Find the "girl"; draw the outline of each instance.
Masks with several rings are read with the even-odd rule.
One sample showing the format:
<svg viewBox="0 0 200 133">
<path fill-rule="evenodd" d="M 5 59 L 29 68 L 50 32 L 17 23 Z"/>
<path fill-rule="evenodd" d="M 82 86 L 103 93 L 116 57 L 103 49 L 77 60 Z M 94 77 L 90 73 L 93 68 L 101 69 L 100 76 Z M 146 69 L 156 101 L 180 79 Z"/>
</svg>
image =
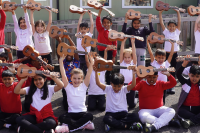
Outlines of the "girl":
<svg viewBox="0 0 200 133">
<path fill-rule="evenodd" d="M 25 17 L 20 17 L 18 21 L 17 22 L 17 18 L 14 10 L 12 10 L 12 15 L 14 23 L 14 30 L 17 37 L 16 42 L 16 46 L 18 46 L 19 50 L 17 52 L 17 58 L 20 59 L 18 58 L 22 58 L 24 57 L 23 50 L 26 45 L 30 45 L 34 46 L 32 39 L 32 28 L 30 24 L 29 17 L 27 11 L 27 9 L 25 9 L 29 6 L 26 5 L 24 7 L 23 5 L 24 13 Z M 25 64 L 29 62 L 25 61 L 22 63 Z"/>
<path fill-rule="evenodd" d="M 132 67 L 132 65 L 136 65 L 137 63 L 136 53 L 135 48 L 135 39 L 131 39 L 132 46 L 132 50 L 130 49 L 124 49 L 125 41 L 126 43 L 127 38 L 123 40 L 121 44 L 120 55 L 120 65 L 123 66 L 127 66 L 127 67 L 131 65 Z M 135 102 L 135 91 L 132 91 L 131 89 L 130 93 L 127 93 L 127 102 L 129 106 L 129 109 L 134 108 L 136 104 L 135 104 L 134 100 Z M 125 80 L 124 81 L 124 85 L 128 85 L 128 83 L 132 81 L 132 75 L 128 69 L 120 69 L 120 73 L 124 76 Z"/>
<path fill-rule="evenodd" d="M 6 44 L 5 43 L 5 37 L 4 30 L 6 22 L 6 15 L 4 11 L 3 12 L 1 5 L 0 8 L 1 19 L 0 24 L 0 45 Z M 0 48 L 0 53 L 2 52 L 6 52 L 4 50 L 4 48 Z"/>
<path fill-rule="evenodd" d="M 200 54 L 200 37 L 199 39 L 200 33 L 200 14 L 197 19 L 196 19 L 194 32 L 196 33 L 194 33 L 196 42 L 195 49 L 195 54 Z"/>
<path fill-rule="evenodd" d="M 50 76 L 45 74 L 41 75 L 40 74 L 33 77 L 30 87 L 28 87 L 22 88 L 22 84 L 27 80 L 27 78 L 21 79 L 17 86 L 15 88 L 14 93 L 19 94 L 24 94 L 29 96 L 28 99 L 30 104 L 31 104 L 30 108 L 30 112 L 27 113 L 22 116 L 17 118 L 16 121 L 20 127 L 18 128 L 20 131 L 28 130 L 35 133 L 51 132 L 55 132 L 52 130 L 56 127 L 57 123 L 57 118 L 54 116 L 51 103 L 51 99 L 54 93 L 62 89 L 63 85 L 62 81 L 53 76 Z M 47 85 L 46 77 L 50 77 L 53 81 L 54 80 L 57 85 Z M 49 73 L 49 71 L 45 69 L 44 73 Z"/>
<path fill-rule="evenodd" d="M 30 14 L 32 29 L 34 38 L 35 46 L 35 50 L 37 50 L 40 54 L 42 57 L 42 59 L 46 58 L 47 59 L 49 64 L 52 64 L 51 54 L 49 54 L 53 51 L 52 50 L 50 45 L 49 32 L 52 22 L 52 13 L 50 9 L 49 11 L 46 7 L 45 9 L 49 12 L 49 22 L 47 26 L 47 28 L 44 21 L 43 20 L 39 20 L 34 23 L 34 19 L 33 14 L 34 10 L 31 10 Z"/>
<path fill-rule="evenodd" d="M 144 41 L 135 40 L 136 53 L 137 57 L 137 64 L 138 66 L 141 65 L 145 66 L 145 62 L 146 48 L 146 36 L 150 34 L 151 32 L 155 32 L 154 31 L 152 24 L 151 19 L 152 14 L 149 14 L 149 30 L 146 26 L 144 27 L 140 27 L 141 23 L 141 19 L 133 19 L 132 22 L 132 27 L 129 27 L 127 30 L 126 27 L 127 27 L 128 15 L 126 14 L 125 20 L 122 30 L 125 34 L 139 36 L 144 38 Z M 131 48 L 131 42 L 129 39 L 129 44 Z"/>
<path fill-rule="evenodd" d="M 90 62 L 91 62 L 86 75 L 85 80 L 83 80 L 84 76 L 83 72 L 81 69 L 77 68 L 73 69 L 71 73 L 71 78 L 72 84 L 69 83 L 66 75 L 65 72 L 63 64 L 63 60 L 65 59 L 64 54 L 59 60 L 60 65 L 60 69 L 62 76 L 62 80 L 64 84 L 64 88 L 65 88 L 67 95 L 68 108 L 68 112 L 64 114 L 59 117 L 59 120 L 62 125 L 61 126 L 57 126 L 55 131 L 58 132 L 71 132 L 75 131 L 79 129 L 85 129 L 94 130 L 94 125 L 91 121 L 93 120 L 93 115 L 90 113 L 86 113 L 87 109 L 85 105 L 86 97 L 86 92 L 89 85 L 90 80 L 90 76 L 92 72 L 93 68 L 94 61 L 91 58 L 91 56 L 89 56 Z"/>
</svg>

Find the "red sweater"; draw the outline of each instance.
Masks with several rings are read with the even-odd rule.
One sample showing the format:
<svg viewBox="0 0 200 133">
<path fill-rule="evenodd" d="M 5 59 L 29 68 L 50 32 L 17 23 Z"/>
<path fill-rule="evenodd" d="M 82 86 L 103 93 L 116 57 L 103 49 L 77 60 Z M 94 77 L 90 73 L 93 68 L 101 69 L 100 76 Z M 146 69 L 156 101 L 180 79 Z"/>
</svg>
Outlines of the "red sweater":
<svg viewBox="0 0 200 133">
<path fill-rule="evenodd" d="M 110 41 L 108 38 L 109 31 L 104 28 L 101 23 L 101 18 L 98 16 L 96 19 L 96 26 L 97 30 L 99 33 L 98 38 L 98 42 L 101 43 L 109 45 L 112 45 L 117 46 L 117 41 Z M 98 50 L 101 51 L 103 51 L 107 48 L 102 46 L 101 46 L 97 45 Z M 113 50 L 113 57 L 115 57 L 117 53 L 117 50 Z"/>
<path fill-rule="evenodd" d="M 57 117 L 54 116 L 54 112 L 53 112 L 51 103 L 50 103 L 46 105 L 40 110 L 42 111 L 39 111 L 35 108 L 31 106 L 30 107 L 30 112 L 29 112 L 25 114 L 22 115 L 35 115 L 36 117 L 37 124 L 38 123 L 40 123 L 44 121 L 42 120 L 48 117 L 50 117 L 54 118 L 54 119 L 58 125 L 58 121 Z"/>
<path fill-rule="evenodd" d="M 171 88 L 175 86 L 176 85 L 176 81 L 174 77 L 171 75 L 168 77 L 169 81 L 167 82 L 162 81 L 158 81 L 157 80 L 156 85 L 148 85 L 146 81 L 141 81 L 141 79 L 139 78 L 137 78 L 136 82 L 136 86 L 131 90 L 138 90 L 139 92 L 139 105 L 140 109 L 155 109 L 160 107 L 163 106 L 163 91 Z M 130 82 L 129 84 L 131 84 Z"/>
<path fill-rule="evenodd" d="M 4 30 L 6 22 L 6 15 L 4 11 L 2 10 L 0 10 L 1 17 L 0 26 L 0 45 L 6 44 L 5 43 L 5 37 Z"/>
</svg>

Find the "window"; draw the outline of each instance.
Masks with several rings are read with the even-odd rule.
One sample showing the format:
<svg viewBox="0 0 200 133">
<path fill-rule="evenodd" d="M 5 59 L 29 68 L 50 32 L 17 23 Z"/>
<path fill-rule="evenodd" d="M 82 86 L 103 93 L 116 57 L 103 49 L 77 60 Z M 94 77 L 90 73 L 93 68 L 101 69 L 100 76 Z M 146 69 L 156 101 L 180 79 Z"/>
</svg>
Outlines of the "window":
<svg viewBox="0 0 200 133">
<path fill-rule="evenodd" d="M 9 1 L 11 0 L 2 0 L 2 2 L 7 1 L 11 2 Z"/>
<path fill-rule="evenodd" d="M 153 8 L 153 0 L 122 0 L 122 8 Z"/>
<path fill-rule="evenodd" d="M 96 0 L 107 8 L 112 8 L 112 0 Z M 87 4 L 87 1 L 89 0 L 80 0 L 80 7 L 85 8 L 91 8 L 93 7 L 89 7 Z"/>
<path fill-rule="evenodd" d="M 35 2 L 39 2 L 40 3 L 44 6 L 48 6 L 52 7 L 52 0 L 34 0 Z M 21 0 L 21 4 L 26 4 L 28 0 Z"/>
</svg>

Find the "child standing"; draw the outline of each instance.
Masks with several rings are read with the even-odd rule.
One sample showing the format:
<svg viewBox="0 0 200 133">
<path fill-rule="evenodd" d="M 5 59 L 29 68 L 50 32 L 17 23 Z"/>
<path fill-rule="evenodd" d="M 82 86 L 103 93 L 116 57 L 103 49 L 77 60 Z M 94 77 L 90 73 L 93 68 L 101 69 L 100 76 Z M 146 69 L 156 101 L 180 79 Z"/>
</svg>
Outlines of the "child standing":
<svg viewBox="0 0 200 133">
<path fill-rule="evenodd" d="M 0 8 L 0 12 L 1 16 L 0 25 L 0 45 L 1 45 L 5 44 L 5 37 L 4 30 L 6 22 L 6 15 L 4 11 L 4 9 L 3 11 L 1 5 Z M 4 50 L 4 48 L 0 48 L 0 53 L 2 52 L 6 52 Z"/>
<path fill-rule="evenodd" d="M 200 37 L 199 39 L 200 33 L 200 15 L 199 15 L 196 20 L 195 25 L 195 29 L 194 30 L 195 34 L 194 32 L 196 44 L 195 47 L 195 54 L 198 54 L 199 56 L 200 52 Z"/>
<path fill-rule="evenodd" d="M 175 20 L 170 20 L 168 23 L 167 29 L 165 26 L 163 22 L 162 16 L 162 12 L 164 11 L 159 11 L 159 18 L 162 30 L 163 30 L 163 34 L 165 35 L 165 38 L 170 39 L 176 40 L 177 41 L 179 40 L 179 36 L 181 32 L 181 18 L 179 10 L 174 9 L 177 13 L 178 21 L 178 25 Z M 176 58 L 178 55 L 177 53 L 180 49 L 178 44 L 176 43 L 174 43 L 174 52 L 171 62 L 171 67 L 174 67 L 176 70 L 176 66 L 177 62 L 176 63 Z M 171 48 L 172 46 L 170 42 L 166 41 L 165 40 L 164 49 L 166 52 L 166 58 L 167 60 L 170 54 Z M 172 88 L 167 91 L 168 94 L 175 94 L 175 92 L 174 88 Z M 170 73 L 175 77 L 175 72 Z"/>
<path fill-rule="evenodd" d="M 94 125 L 91 121 L 93 120 L 93 116 L 91 113 L 87 113 L 87 109 L 85 104 L 86 98 L 86 92 L 89 85 L 90 80 L 90 76 L 92 72 L 93 68 L 92 67 L 94 63 L 94 62 L 90 56 L 89 55 L 90 62 L 91 62 L 86 75 L 85 79 L 84 80 L 84 75 L 82 70 L 78 68 L 72 70 L 71 74 L 71 78 L 72 84 L 70 84 L 64 70 L 63 61 L 65 59 L 64 54 L 59 60 L 60 65 L 60 69 L 62 77 L 62 81 L 63 81 L 67 96 L 67 100 L 69 107 L 67 112 L 59 117 L 59 121 L 62 125 L 56 127 L 56 132 L 72 132 L 80 129 L 84 129 L 95 130 Z"/>
</svg>

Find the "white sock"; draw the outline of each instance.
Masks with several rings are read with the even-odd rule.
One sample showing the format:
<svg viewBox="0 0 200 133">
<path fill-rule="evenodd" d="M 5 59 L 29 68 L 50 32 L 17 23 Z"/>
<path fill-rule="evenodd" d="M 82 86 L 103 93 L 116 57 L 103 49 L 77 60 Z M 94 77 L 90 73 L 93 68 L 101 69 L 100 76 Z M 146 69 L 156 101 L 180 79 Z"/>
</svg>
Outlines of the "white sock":
<svg viewBox="0 0 200 133">
<path fill-rule="evenodd" d="M 6 128 L 9 128 L 11 125 L 12 124 L 6 124 Z"/>
</svg>

